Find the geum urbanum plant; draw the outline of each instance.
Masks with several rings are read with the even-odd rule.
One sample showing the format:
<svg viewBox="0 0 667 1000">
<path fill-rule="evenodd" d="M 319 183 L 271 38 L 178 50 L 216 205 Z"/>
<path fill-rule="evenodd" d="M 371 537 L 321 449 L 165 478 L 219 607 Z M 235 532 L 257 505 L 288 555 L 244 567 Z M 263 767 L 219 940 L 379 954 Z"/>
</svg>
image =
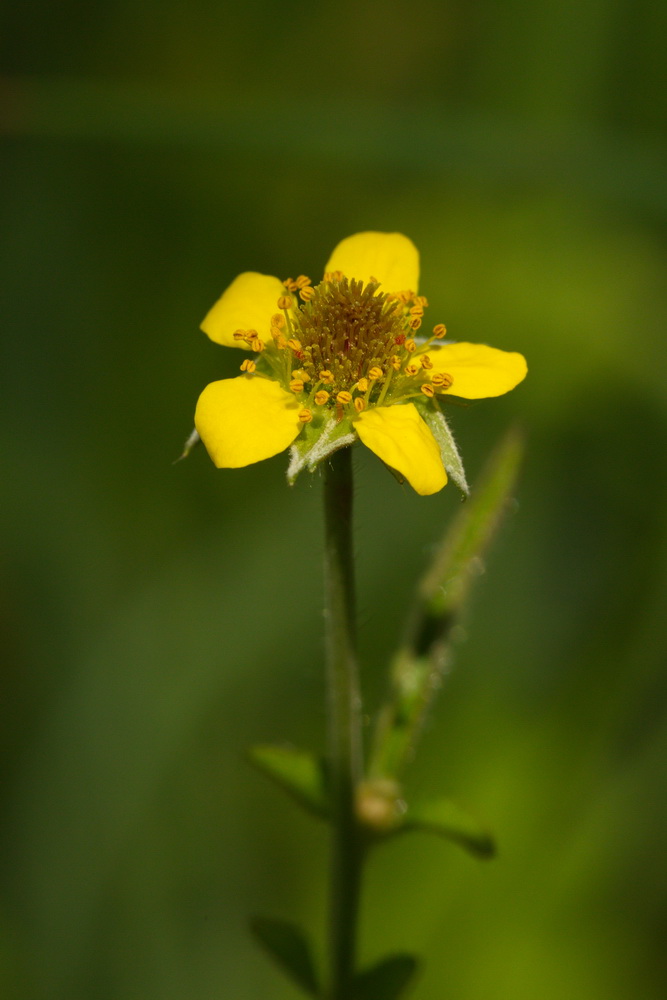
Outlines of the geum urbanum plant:
<svg viewBox="0 0 667 1000">
<path fill-rule="evenodd" d="M 518 436 L 511 432 L 497 449 L 479 483 L 438 546 L 433 563 L 418 586 L 401 645 L 390 664 L 389 689 L 365 753 L 362 744 L 362 704 L 358 681 L 352 541 L 352 447 L 358 439 L 422 496 L 440 491 L 450 474 L 464 496 L 470 495 L 463 466 L 443 411 L 449 402 L 498 396 L 514 388 L 527 375 L 524 357 L 487 346 L 449 341 L 442 322 L 422 335 L 427 299 L 418 293 L 419 255 L 413 243 L 403 235 L 367 232 L 344 239 L 333 251 L 319 284 L 304 276 L 284 281 L 251 271 L 238 275 L 205 317 L 201 327 L 215 342 L 247 351 L 238 377 L 210 383 L 200 395 L 195 414 L 196 431 L 186 446 L 186 455 L 200 436 L 216 467 L 241 467 L 270 457 L 292 446 L 287 478 L 291 483 L 302 470 L 323 469 L 325 525 L 326 666 L 328 698 L 328 750 L 325 759 L 284 747 L 260 746 L 251 751 L 252 761 L 311 813 L 330 822 L 332 841 L 327 975 L 317 972 L 307 937 L 293 922 L 257 917 L 252 924 L 255 936 L 306 994 L 328 1000 L 397 1000 L 412 978 L 417 962 L 411 955 L 393 955 L 362 971 L 357 966 L 357 917 L 363 862 L 373 845 L 407 830 L 431 830 L 483 857 L 494 853 L 493 841 L 483 828 L 446 798 L 411 803 L 401 787 L 405 766 L 412 758 L 424 715 L 451 656 L 451 636 L 485 552 L 512 490 L 521 450 Z"/>
</svg>

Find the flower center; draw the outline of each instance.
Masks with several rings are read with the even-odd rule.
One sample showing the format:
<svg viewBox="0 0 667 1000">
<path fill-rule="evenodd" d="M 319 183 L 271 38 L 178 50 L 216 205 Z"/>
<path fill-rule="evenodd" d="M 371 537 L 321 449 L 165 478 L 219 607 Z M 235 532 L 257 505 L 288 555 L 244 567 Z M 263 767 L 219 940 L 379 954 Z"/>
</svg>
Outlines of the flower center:
<svg viewBox="0 0 667 1000">
<path fill-rule="evenodd" d="M 375 367 L 386 368 L 388 362 L 410 331 L 406 322 L 403 303 L 378 291 L 379 283 L 361 281 L 342 277 L 338 280 L 325 280 L 313 288 L 310 296 L 294 315 L 294 335 L 301 342 L 300 365 L 313 382 L 317 382 L 321 371 L 331 372 L 332 393 L 348 390 Z"/>
<path fill-rule="evenodd" d="M 405 402 L 446 391 L 452 384 L 452 376 L 441 371 L 433 371 L 434 365 L 427 352 L 430 344 L 447 336 L 444 324 L 435 325 L 432 334 L 418 345 L 413 335 L 421 326 L 427 300 L 411 291 L 389 293 L 379 292 L 379 282 L 348 279 L 340 272 L 331 272 L 315 287 L 306 275 L 284 281 L 285 292 L 276 302 L 279 312 L 272 316 L 269 341 L 262 340 L 256 330 L 236 330 L 234 339 L 245 342 L 257 355 L 257 362 L 246 359 L 240 368 L 247 375 L 275 378 L 303 404 L 298 418 L 305 424 L 321 421 L 325 409 L 335 408 L 339 422 L 345 415 L 353 417 L 369 407 Z"/>
</svg>

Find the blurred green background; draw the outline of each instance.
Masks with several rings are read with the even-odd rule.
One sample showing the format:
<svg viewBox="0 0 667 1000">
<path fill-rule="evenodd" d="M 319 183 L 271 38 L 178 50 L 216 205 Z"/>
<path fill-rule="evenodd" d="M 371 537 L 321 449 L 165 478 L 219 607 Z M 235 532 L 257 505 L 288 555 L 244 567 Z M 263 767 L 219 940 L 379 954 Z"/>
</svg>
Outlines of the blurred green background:
<svg viewBox="0 0 667 1000">
<path fill-rule="evenodd" d="M 524 352 L 531 368 L 527 382 L 507 397 L 454 412 L 454 427 L 473 479 L 503 428 L 520 417 L 530 441 L 513 516 L 507 521 L 478 586 L 457 660 L 410 776 L 411 791 L 448 793 L 489 823 L 500 843 L 499 859 L 484 863 L 427 836 L 401 839 L 375 854 L 364 895 L 362 956 L 368 962 L 394 948 L 415 949 L 426 958 L 414 1000 L 657 1000 L 665 997 L 667 704 L 665 593 L 667 406 L 665 388 L 667 7 L 652 0 L 581 0 L 577 3 L 340 0 L 337 4 L 36 0 L 2 10 L 3 507 L 1 730 L 0 995 L 21 1000 L 292 999 L 299 995 L 254 949 L 245 925 L 255 912 L 303 921 L 321 941 L 325 902 L 326 834 L 243 761 L 251 742 L 285 741 L 319 750 L 323 743 L 320 483 L 310 475 L 288 490 L 283 456 L 244 470 L 216 472 L 202 450 L 173 467 L 205 383 L 234 373 L 241 357 L 208 343 L 197 324 L 227 283 L 241 270 L 317 275 L 337 240 L 362 229 L 401 230 L 422 250 L 422 291 L 454 337 Z M 459 501 L 453 488 L 426 499 L 398 487 L 372 454 L 357 454 L 357 543 L 365 691 L 372 711 L 413 580 Z"/>
</svg>

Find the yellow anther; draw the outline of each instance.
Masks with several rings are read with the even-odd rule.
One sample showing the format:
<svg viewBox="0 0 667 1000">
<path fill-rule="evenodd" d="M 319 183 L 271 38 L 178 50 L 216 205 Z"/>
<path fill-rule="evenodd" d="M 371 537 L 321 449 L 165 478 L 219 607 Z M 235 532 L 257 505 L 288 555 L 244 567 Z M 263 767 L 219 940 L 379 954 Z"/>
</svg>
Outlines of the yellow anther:
<svg viewBox="0 0 667 1000">
<path fill-rule="evenodd" d="M 421 317 L 424 313 L 424 308 L 418 304 L 411 307 L 409 311 L 412 316 L 417 316 Z"/>
<path fill-rule="evenodd" d="M 446 335 L 447 332 L 445 324 L 437 324 L 433 329 L 433 334 L 436 339 L 443 339 Z"/>
<path fill-rule="evenodd" d="M 287 341 L 282 334 L 278 333 L 275 339 L 276 345 L 279 350 L 284 350 L 287 346 Z"/>
<path fill-rule="evenodd" d="M 343 272 L 339 270 L 333 271 L 331 276 L 334 281 L 338 282 L 342 281 L 345 276 Z"/>
<path fill-rule="evenodd" d="M 304 388 L 304 382 L 300 379 L 292 379 L 289 384 L 289 388 L 293 393 L 298 394 L 302 392 Z"/>
<path fill-rule="evenodd" d="M 453 378 L 450 374 L 441 372 L 436 372 L 431 377 L 432 384 L 439 388 L 448 389 L 453 383 Z"/>
<path fill-rule="evenodd" d="M 258 331 L 254 329 L 250 329 L 245 331 L 244 339 L 247 343 L 251 343 L 255 339 L 259 337 Z"/>
<path fill-rule="evenodd" d="M 428 299 L 424 296 L 415 296 L 413 302 L 414 300 L 415 305 L 421 305 L 424 309 L 428 307 Z"/>
<path fill-rule="evenodd" d="M 367 391 L 369 383 L 367 378 L 363 377 L 358 381 L 354 387 L 358 392 L 364 393 Z"/>
<path fill-rule="evenodd" d="M 354 407 L 357 412 L 361 412 L 365 409 L 366 403 L 362 397 L 357 397 L 354 401 Z"/>
<path fill-rule="evenodd" d="M 256 371 L 256 365 L 253 361 L 249 359 L 245 359 L 240 366 L 240 370 L 250 374 Z"/>
<path fill-rule="evenodd" d="M 310 423 L 313 419 L 311 409 L 305 408 L 300 410 L 298 416 L 299 421 L 306 423 Z"/>
<path fill-rule="evenodd" d="M 352 397 L 351 393 L 345 390 L 341 390 L 337 395 L 335 400 L 341 405 L 348 405 L 352 401 Z"/>
<path fill-rule="evenodd" d="M 328 370 L 321 370 L 318 375 L 319 381 L 327 385 L 332 385 L 334 381 L 334 377 L 332 372 Z"/>
<path fill-rule="evenodd" d="M 369 372 L 369 376 L 371 380 L 375 381 L 383 377 L 383 370 L 378 366 L 373 366 Z"/>
<path fill-rule="evenodd" d="M 323 281 L 329 283 L 330 283 L 334 280 L 333 277 L 333 272 L 325 272 L 323 276 Z"/>
<path fill-rule="evenodd" d="M 433 368 L 433 363 L 429 356 L 430 355 L 424 355 L 420 358 L 422 369 L 429 370 Z"/>
<path fill-rule="evenodd" d="M 412 291 L 408 290 L 404 290 L 396 293 L 396 297 L 405 304 L 409 303 L 413 299 L 413 295 Z"/>
<path fill-rule="evenodd" d="M 292 307 L 293 303 L 292 297 L 289 295 L 279 296 L 277 302 L 278 309 L 287 310 Z"/>
<path fill-rule="evenodd" d="M 422 393 L 426 396 L 430 398 L 434 396 L 435 391 L 431 385 L 427 383 L 423 383 L 420 388 Z"/>
<path fill-rule="evenodd" d="M 422 323 L 422 318 L 418 315 L 413 315 L 410 320 L 409 325 L 412 330 L 416 330 L 419 329 Z"/>
<path fill-rule="evenodd" d="M 417 374 L 420 370 L 418 365 L 414 363 L 409 363 L 405 368 L 405 374 L 409 376 L 413 376 Z"/>
<path fill-rule="evenodd" d="M 283 313 L 277 313 L 272 315 L 271 320 L 271 326 L 280 329 L 284 329 L 286 321 Z"/>
<path fill-rule="evenodd" d="M 389 362 L 391 366 L 395 371 L 399 371 L 402 363 L 400 357 L 396 355 L 390 356 Z"/>
<path fill-rule="evenodd" d="M 258 337 L 254 337 L 250 342 L 250 346 L 253 351 L 258 353 L 264 350 L 266 343 Z"/>
<path fill-rule="evenodd" d="M 302 289 L 307 286 L 313 284 L 310 278 L 304 275 L 300 275 L 296 280 L 295 284 L 296 284 L 297 288 Z"/>
<path fill-rule="evenodd" d="M 291 278 L 287 278 L 283 283 L 284 287 L 288 289 L 288 290 L 292 292 L 297 290 L 297 283 Z"/>
<path fill-rule="evenodd" d="M 298 379 L 305 383 L 310 381 L 310 375 L 304 370 L 302 369 L 292 370 L 292 375 L 293 379 Z"/>
<path fill-rule="evenodd" d="M 302 346 L 301 342 L 295 338 L 290 338 L 287 342 L 287 346 L 289 346 L 293 352 L 297 352 L 301 350 Z"/>
<path fill-rule="evenodd" d="M 314 399 L 316 405 L 320 406 L 324 406 L 328 401 L 331 395 L 325 390 L 320 390 L 315 394 Z"/>
<path fill-rule="evenodd" d="M 241 329 L 237 329 L 233 334 L 233 339 L 237 341 L 245 341 L 246 337 L 247 331 Z"/>
<path fill-rule="evenodd" d="M 416 349 L 416 342 L 412 339 L 406 339 L 403 345 L 405 349 L 408 353 L 413 353 Z"/>
<path fill-rule="evenodd" d="M 315 295 L 315 290 L 310 286 L 303 286 L 300 290 L 299 294 L 302 300 L 307 302 L 313 299 Z"/>
</svg>

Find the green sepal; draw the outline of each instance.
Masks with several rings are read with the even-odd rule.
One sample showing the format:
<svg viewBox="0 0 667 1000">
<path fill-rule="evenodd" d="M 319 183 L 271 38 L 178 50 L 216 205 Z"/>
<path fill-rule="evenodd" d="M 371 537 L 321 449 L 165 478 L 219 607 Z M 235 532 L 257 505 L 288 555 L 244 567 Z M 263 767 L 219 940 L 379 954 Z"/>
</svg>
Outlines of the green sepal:
<svg viewBox="0 0 667 1000">
<path fill-rule="evenodd" d="M 305 467 L 312 473 L 322 461 L 341 448 L 353 444 L 356 438 L 348 418 L 338 421 L 333 414 L 325 418 L 317 416 L 309 423 L 304 425 L 302 433 L 291 447 L 287 477 L 289 484 L 293 485 L 298 475 Z"/>
<path fill-rule="evenodd" d="M 405 991 L 417 970 L 418 962 L 413 956 L 406 954 L 397 954 L 385 958 L 369 969 L 357 975 L 353 983 L 351 994 L 351 1000 L 397 1000 Z"/>
<path fill-rule="evenodd" d="M 194 448 L 201 443 L 201 439 L 197 430 L 193 429 L 192 433 L 190 434 L 185 443 L 181 454 L 172 464 L 176 464 L 189 456 Z"/>
<path fill-rule="evenodd" d="M 433 833 L 454 842 L 475 856 L 482 858 L 491 858 L 497 853 L 494 838 L 484 829 L 480 823 L 468 814 L 455 803 L 445 798 L 438 798 L 413 805 L 409 805 L 401 823 L 395 832 L 421 831 Z"/>
<path fill-rule="evenodd" d="M 309 752 L 290 747 L 266 745 L 257 745 L 248 751 L 250 761 L 262 772 L 287 792 L 300 805 L 307 811 L 321 818 L 327 818 L 330 810 L 326 772 L 324 761 Z"/>
<path fill-rule="evenodd" d="M 431 431 L 439 447 L 442 461 L 446 471 L 464 496 L 468 497 L 470 493 L 462 460 L 448 424 L 443 414 L 437 405 L 422 403 L 419 399 L 416 404 L 422 417 Z"/>
<path fill-rule="evenodd" d="M 303 931 L 295 923 L 257 916 L 250 920 L 251 931 L 258 942 L 294 983 L 310 996 L 316 997 L 320 996 L 320 989 L 309 943 Z"/>
</svg>

